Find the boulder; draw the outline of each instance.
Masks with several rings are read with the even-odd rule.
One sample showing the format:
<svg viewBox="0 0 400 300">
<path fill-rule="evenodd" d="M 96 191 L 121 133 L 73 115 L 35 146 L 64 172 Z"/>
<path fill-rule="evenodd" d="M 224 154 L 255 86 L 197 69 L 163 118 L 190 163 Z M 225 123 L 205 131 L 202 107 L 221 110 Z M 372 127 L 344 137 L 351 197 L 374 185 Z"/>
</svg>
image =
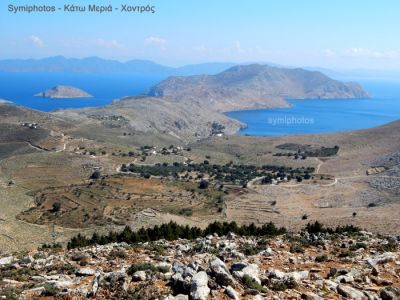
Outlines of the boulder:
<svg viewBox="0 0 400 300">
<path fill-rule="evenodd" d="M 210 293 L 210 289 L 208 286 L 208 277 L 206 271 L 202 271 L 198 273 L 192 278 L 192 281 L 190 289 L 190 295 L 191 299 L 196 300 L 207 300 Z"/>
<path fill-rule="evenodd" d="M 381 296 L 382 300 L 399 300 L 400 298 L 400 288 L 389 287 L 385 287 L 380 293 L 380 298 Z"/>
<path fill-rule="evenodd" d="M 185 294 L 189 293 L 191 285 L 191 281 L 189 277 L 183 278 L 182 274 L 178 273 L 174 273 L 176 274 L 172 275 L 171 280 L 172 287 L 175 293 L 178 294 Z"/>
<path fill-rule="evenodd" d="M 126 273 L 121 271 L 116 271 L 118 272 L 112 272 L 104 274 L 104 276 L 103 278 L 107 281 L 114 283 L 120 280 L 122 280 L 126 278 Z"/>
<path fill-rule="evenodd" d="M 296 283 L 300 283 L 303 280 L 307 279 L 309 275 L 309 271 L 299 271 L 295 272 L 287 273 L 286 276 L 287 277 L 293 278 Z"/>
<path fill-rule="evenodd" d="M 237 271 L 241 271 L 243 269 L 247 266 L 248 266 L 248 263 L 243 262 L 240 262 L 232 264 L 231 268 L 231 272 Z"/>
<path fill-rule="evenodd" d="M 135 281 L 145 281 L 147 277 L 146 272 L 144 271 L 137 271 L 132 275 L 132 279 Z"/>
<path fill-rule="evenodd" d="M 201 266 L 198 262 L 194 261 L 192 262 L 190 262 L 187 266 L 187 267 L 192 269 L 196 271 L 197 272 Z"/>
<path fill-rule="evenodd" d="M 324 285 L 325 285 L 331 290 L 336 290 L 338 285 L 337 283 L 331 280 L 325 280 L 323 281 Z"/>
<path fill-rule="evenodd" d="M 240 298 L 240 297 L 239 293 L 230 286 L 229 286 L 225 289 L 225 293 L 230 299 L 239 300 Z"/>
<path fill-rule="evenodd" d="M 273 269 L 268 272 L 268 276 L 271 278 L 275 278 L 282 279 L 284 278 L 286 274 L 284 272 L 277 270 Z"/>
<path fill-rule="evenodd" d="M 327 273 L 327 278 L 330 278 L 336 275 L 338 271 L 336 268 L 331 268 L 328 274 Z"/>
<path fill-rule="evenodd" d="M 367 259 L 368 264 L 373 267 L 380 264 L 385 264 L 389 262 L 395 261 L 395 255 L 392 253 L 389 252 L 378 255 L 372 258 Z"/>
<path fill-rule="evenodd" d="M 214 258 L 209 260 L 209 265 L 216 282 L 221 285 L 223 286 L 234 285 L 235 283 L 233 278 L 225 264 L 225 263 L 218 258 Z"/>
<path fill-rule="evenodd" d="M 166 300 L 187 300 L 189 299 L 187 295 L 179 294 L 175 296 L 171 295 L 170 295 L 163 299 Z"/>
<path fill-rule="evenodd" d="M 218 258 L 216 257 L 209 260 L 209 264 L 210 268 L 217 267 L 221 269 L 227 273 L 229 273 L 229 271 L 224 262 Z"/>
<path fill-rule="evenodd" d="M 183 277 L 188 277 L 186 276 L 192 277 L 196 274 L 196 270 L 190 267 L 186 267 L 185 269 L 184 267 Z"/>
<path fill-rule="evenodd" d="M 261 251 L 259 254 L 265 256 L 270 257 L 274 255 L 274 254 L 273 250 L 269 247 L 266 249 Z"/>
<path fill-rule="evenodd" d="M 333 280 L 336 282 L 339 283 L 350 283 L 354 281 L 354 278 L 352 276 L 348 275 L 341 275 L 337 277 Z"/>
<path fill-rule="evenodd" d="M 182 264 L 179 262 L 174 262 L 172 265 L 172 270 L 173 272 L 183 274 L 185 270 L 186 267 Z"/>
<path fill-rule="evenodd" d="M 191 247 L 188 245 L 181 244 L 177 246 L 177 250 L 184 252 L 187 252 L 191 250 Z"/>
<path fill-rule="evenodd" d="M 260 271 L 258 265 L 254 264 L 250 264 L 241 270 L 241 274 L 242 272 L 243 274 L 242 278 L 245 275 L 247 275 L 258 283 L 261 284 L 260 277 L 259 279 Z"/>
<path fill-rule="evenodd" d="M 364 294 L 364 293 L 351 287 L 339 284 L 337 287 L 337 292 L 344 297 L 349 299 L 360 300 L 367 300 L 367 298 Z"/>
<path fill-rule="evenodd" d="M 231 232 L 229 232 L 226 237 L 228 240 L 235 240 L 237 238 L 236 234 L 235 234 Z"/>
<path fill-rule="evenodd" d="M 41 287 L 32 288 L 22 292 L 22 294 L 26 296 L 27 297 L 35 298 L 40 296 L 45 290 L 45 287 L 41 286 Z M 8 298 L 3 298 L 6 299 Z"/>
<path fill-rule="evenodd" d="M 96 270 L 88 268 L 81 268 L 77 270 L 76 273 L 77 276 L 91 276 L 96 274 Z"/>
<path fill-rule="evenodd" d="M 323 300 L 325 299 L 316 294 L 311 292 L 306 292 L 301 295 L 301 299 L 308 300 Z"/>
<path fill-rule="evenodd" d="M 14 256 L 10 256 L 8 257 L 0 258 L 0 266 L 8 265 L 12 263 L 14 258 L 12 257 Z"/>
<path fill-rule="evenodd" d="M 90 257 L 89 255 L 85 253 L 77 252 L 78 253 L 74 253 L 71 257 L 71 260 L 76 261 L 87 261 Z"/>
<path fill-rule="evenodd" d="M 92 283 L 92 287 L 90 292 L 88 294 L 89 297 L 95 297 L 99 288 L 100 280 L 100 274 L 96 274 L 96 276 L 93 281 Z"/>
</svg>

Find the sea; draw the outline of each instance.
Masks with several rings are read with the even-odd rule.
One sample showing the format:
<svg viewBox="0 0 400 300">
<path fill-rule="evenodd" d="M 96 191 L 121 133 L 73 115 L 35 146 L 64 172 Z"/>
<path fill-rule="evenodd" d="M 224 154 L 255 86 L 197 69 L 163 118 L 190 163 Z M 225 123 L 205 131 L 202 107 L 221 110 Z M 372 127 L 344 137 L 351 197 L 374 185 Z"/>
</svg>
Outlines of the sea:
<svg viewBox="0 0 400 300">
<path fill-rule="evenodd" d="M 292 107 L 279 109 L 263 109 L 229 112 L 225 114 L 244 123 L 248 126 L 241 130 L 240 134 L 263 136 L 279 136 L 293 134 L 305 134 L 333 132 L 369 128 L 385 124 L 400 119 L 400 80 L 366 80 L 358 81 L 371 96 L 365 99 L 335 99 L 329 100 L 317 99 L 288 100 Z M 148 89 L 166 77 L 160 76 L 146 76 L 134 74 L 96 74 L 76 73 L 72 74 L 64 73 L 16 73 L 0 72 L 0 99 L 9 100 L 15 104 L 47 112 L 64 109 L 90 107 L 105 106 L 122 97 L 141 95 Z M 58 99 L 52 99 L 33 96 L 56 85 L 70 85 L 81 89 L 91 94 L 94 98 Z"/>
<path fill-rule="evenodd" d="M 362 129 L 371 128 L 391 122 L 400 119 L 400 81 L 375 81 L 358 81 L 369 94 L 369 98 L 361 99 L 331 99 L 333 100 L 314 99 L 288 100 L 291 105 L 291 108 L 273 109 L 263 109 L 229 112 L 225 114 L 244 123 L 248 126 L 241 130 L 240 134 L 260 136 L 278 136 L 298 134 L 305 134 L 324 133 Z"/>
<path fill-rule="evenodd" d="M 24 106 L 38 110 L 48 112 L 63 109 L 105 106 L 120 98 L 128 96 L 136 96 L 141 94 L 151 87 L 165 78 L 161 76 L 146 76 L 127 73 L 115 74 L 64 73 L 16 73 L 0 72 L 0 99 L 8 100 L 17 105 Z M 84 90 L 95 97 L 89 98 L 59 99 L 53 99 L 41 97 L 35 97 L 34 95 L 58 85 L 66 85 L 75 87 Z"/>
</svg>

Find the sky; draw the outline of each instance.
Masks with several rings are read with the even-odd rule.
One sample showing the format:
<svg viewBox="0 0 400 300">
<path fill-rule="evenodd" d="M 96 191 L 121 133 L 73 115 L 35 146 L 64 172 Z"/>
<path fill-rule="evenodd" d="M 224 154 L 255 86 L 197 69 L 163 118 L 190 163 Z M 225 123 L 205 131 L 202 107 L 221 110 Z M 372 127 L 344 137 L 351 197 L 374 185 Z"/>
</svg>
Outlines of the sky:
<svg viewBox="0 0 400 300">
<path fill-rule="evenodd" d="M 113 1 L 95 0 L 87 1 L 39 0 L 13 1 L 0 1 L 0 59 L 17 58 L 41 58 L 51 56 L 81 57 L 96 56 L 124 61 L 131 59 L 147 59 L 171 66 L 208 62 L 266 62 L 294 66 L 320 67 L 338 69 L 371 69 L 396 70 L 400 68 L 400 1 L 396 0 L 217 0 L 157 0 L 149 1 L 119 0 Z M 90 4 L 107 5 L 111 3 L 120 9 L 121 4 L 133 5 L 154 6 L 156 13 L 126 13 L 118 12 L 98 14 L 89 12 L 77 13 L 58 11 L 54 13 L 13 13 L 8 11 L 8 5 L 55 5 L 63 9 L 65 4 L 86 5 Z"/>
</svg>

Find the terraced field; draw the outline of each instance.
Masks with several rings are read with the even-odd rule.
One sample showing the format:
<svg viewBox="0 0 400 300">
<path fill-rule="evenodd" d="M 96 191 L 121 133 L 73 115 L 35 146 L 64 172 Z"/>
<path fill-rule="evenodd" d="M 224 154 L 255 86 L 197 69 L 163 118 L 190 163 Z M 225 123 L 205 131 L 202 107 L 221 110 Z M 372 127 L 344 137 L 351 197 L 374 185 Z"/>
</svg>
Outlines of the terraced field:
<svg viewBox="0 0 400 300">
<path fill-rule="evenodd" d="M 150 208 L 158 212 L 194 217 L 204 217 L 221 213 L 223 202 L 217 200 L 222 199 L 223 193 L 212 189 L 200 190 L 194 183 L 184 182 L 174 182 L 158 179 L 145 179 L 123 175 L 105 177 L 103 180 L 93 181 L 83 184 L 49 188 L 32 193 L 36 206 L 21 214 L 19 218 L 28 222 L 42 225 L 55 223 L 60 226 L 72 228 L 82 228 L 109 224 L 124 225 L 134 221 L 137 213 Z M 55 202 L 60 204 L 59 209 L 54 209 Z"/>
</svg>

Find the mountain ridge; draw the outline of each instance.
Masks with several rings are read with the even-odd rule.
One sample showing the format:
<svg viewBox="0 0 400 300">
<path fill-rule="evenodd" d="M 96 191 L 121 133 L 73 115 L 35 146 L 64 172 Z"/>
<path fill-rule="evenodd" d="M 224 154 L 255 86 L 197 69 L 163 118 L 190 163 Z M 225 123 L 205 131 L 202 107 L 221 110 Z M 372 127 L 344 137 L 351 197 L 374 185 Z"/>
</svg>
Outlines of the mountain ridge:
<svg viewBox="0 0 400 300">
<path fill-rule="evenodd" d="M 0 72 L 48 72 L 52 73 L 57 72 L 86 73 L 123 73 L 146 74 L 156 74 L 169 76 L 176 75 L 214 74 L 229 68 L 237 64 L 227 62 L 208 63 L 198 64 L 191 64 L 178 67 L 171 67 L 156 63 L 150 60 L 133 59 L 125 62 L 121 62 L 117 60 L 104 59 L 99 57 L 73 58 L 67 58 L 63 56 L 55 56 L 41 59 L 14 59 L 0 60 Z"/>
<path fill-rule="evenodd" d="M 247 109 L 268 108 L 283 108 L 289 106 L 287 99 L 340 99 L 365 98 L 369 96 L 359 84 L 351 82 L 345 83 L 332 79 L 318 71 L 310 71 L 299 68 L 291 69 L 257 64 L 235 66 L 215 75 L 173 76 L 166 79 L 153 87 L 147 92 L 147 96 L 156 97 L 161 97 L 169 101 L 190 103 L 191 102 L 206 106 L 210 109 L 222 112 Z"/>
</svg>

